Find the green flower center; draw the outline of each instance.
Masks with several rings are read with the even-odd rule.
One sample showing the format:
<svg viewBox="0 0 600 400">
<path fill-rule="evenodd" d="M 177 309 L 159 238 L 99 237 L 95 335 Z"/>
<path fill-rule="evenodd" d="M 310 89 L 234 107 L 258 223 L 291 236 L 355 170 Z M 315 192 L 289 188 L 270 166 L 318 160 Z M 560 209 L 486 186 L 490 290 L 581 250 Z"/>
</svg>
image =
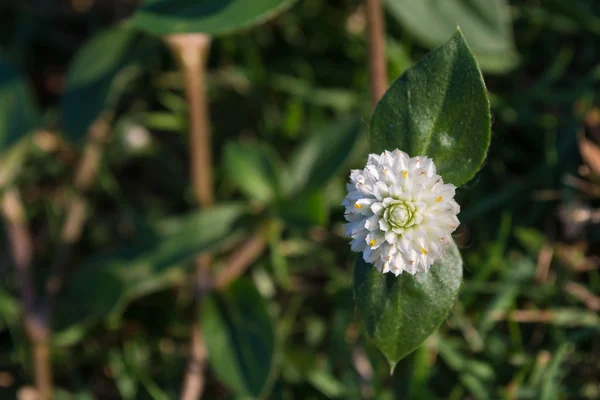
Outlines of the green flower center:
<svg viewBox="0 0 600 400">
<path fill-rule="evenodd" d="M 396 228 L 406 228 L 411 226 L 415 224 L 415 214 L 416 208 L 413 202 L 409 201 L 398 200 L 388 206 L 384 212 L 384 219 L 392 226 Z"/>
</svg>

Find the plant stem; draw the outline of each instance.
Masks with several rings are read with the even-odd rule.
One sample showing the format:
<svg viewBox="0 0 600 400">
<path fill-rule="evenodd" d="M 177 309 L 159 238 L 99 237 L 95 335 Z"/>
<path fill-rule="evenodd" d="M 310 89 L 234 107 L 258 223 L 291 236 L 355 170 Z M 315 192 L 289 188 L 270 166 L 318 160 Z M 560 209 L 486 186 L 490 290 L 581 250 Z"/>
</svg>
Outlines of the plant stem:
<svg viewBox="0 0 600 400">
<path fill-rule="evenodd" d="M 210 37 L 206 35 L 197 33 L 171 35 L 167 37 L 167 42 L 178 60 L 180 69 L 183 74 L 187 99 L 189 107 L 190 131 L 191 171 L 193 188 L 196 199 L 201 208 L 210 208 L 214 203 L 212 176 L 211 151 L 210 128 L 205 83 L 206 67 L 210 46 Z M 194 320 L 192 324 L 190 356 L 180 398 L 184 400 L 196 400 L 201 398 L 205 384 L 205 368 L 207 353 L 199 321 Z M 203 254 L 196 259 L 196 270 L 195 317 L 197 320 L 202 298 L 210 287 L 210 273 L 212 258 L 210 254 Z"/>
<path fill-rule="evenodd" d="M 257 232 L 251 237 L 232 254 L 225 264 L 223 269 L 221 269 L 214 279 L 213 286 L 216 290 L 222 290 L 230 284 L 234 280 L 244 273 L 247 268 L 262 254 L 267 242 L 266 233 L 262 231 Z"/>
<path fill-rule="evenodd" d="M 367 31 L 368 39 L 370 77 L 372 106 L 374 107 L 384 94 L 388 86 L 387 75 L 387 68 L 385 52 L 385 30 L 382 5 L 380 0 L 366 0 Z"/>
<path fill-rule="evenodd" d="M 24 314 L 24 324 L 25 332 L 33 348 L 33 361 L 38 400 L 50 400 L 52 395 L 52 376 L 49 347 L 49 330 L 46 321 L 36 313 L 35 304 L 35 294 L 31 266 L 33 247 L 31 234 L 28 228 L 23 204 L 19 192 L 13 188 L 8 188 L 4 194 L 2 205 L 2 211 L 7 224 L 7 229 L 10 241 L 12 258 L 15 264 L 21 304 Z"/>
<path fill-rule="evenodd" d="M 206 64 L 210 47 L 210 37 L 204 34 L 178 34 L 168 36 L 167 40 L 176 56 L 183 74 L 187 99 L 189 106 L 190 134 L 191 169 L 193 189 L 199 205 L 204 208 L 212 206 L 214 202 L 212 183 L 211 143 L 209 119 L 205 84 Z"/>
<path fill-rule="evenodd" d="M 52 382 L 52 370 L 50 358 L 49 334 L 49 330 L 45 330 L 44 338 L 33 343 L 33 356 L 35 372 L 35 379 L 38 397 L 36 398 L 39 400 L 51 400 L 53 391 Z"/>
</svg>

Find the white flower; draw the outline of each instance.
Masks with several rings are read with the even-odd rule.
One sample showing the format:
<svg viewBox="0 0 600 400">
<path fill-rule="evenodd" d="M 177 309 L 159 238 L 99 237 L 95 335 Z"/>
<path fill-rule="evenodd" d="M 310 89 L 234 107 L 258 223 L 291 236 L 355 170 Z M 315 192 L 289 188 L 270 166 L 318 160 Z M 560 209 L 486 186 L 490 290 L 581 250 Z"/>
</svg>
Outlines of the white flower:
<svg viewBox="0 0 600 400">
<path fill-rule="evenodd" d="M 436 174 L 436 169 L 432 160 L 423 156 L 410 158 L 407 154 L 399 150 L 386 151 L 380 155 L 370 154 L 365 169 L 351 171 L 350 179 L 351 183 L 347 184 L 348 194 L 342 204 L 346 207 L 345 217 L 348 222 L 345 226 L 345 235 L 352 238 L 351 249 L 356 252 L 362 252 L 365 261 L 371 263 L 382 273 L 391 272 L 398 275 L 405 271 L 411 274 L 421 271 L 427 272 L 429 268 L 443 253 L 445 248 L 451 241 L 451 234 L 459 224 L 457 216 L 461 208 L 454 200 L 455 186 L 451 184 L 444 184 L 442 178 Z"/>
</svg>

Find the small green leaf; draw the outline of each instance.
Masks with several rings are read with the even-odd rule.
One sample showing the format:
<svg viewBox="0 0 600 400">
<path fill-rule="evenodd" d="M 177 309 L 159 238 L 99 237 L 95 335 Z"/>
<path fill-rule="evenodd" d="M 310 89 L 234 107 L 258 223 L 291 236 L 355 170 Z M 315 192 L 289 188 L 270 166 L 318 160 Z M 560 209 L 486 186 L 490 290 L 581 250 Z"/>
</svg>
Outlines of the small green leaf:
<svg viewBox="0 0 600 400">
<path fill-rule="evenodd" d="M 392 15 L 416 37 L 419 41 L 428 46 L 439 46 L 452 34 L 458 24 L 460 25 L 484 71 L 495 73 L 503 73 L 512 69 L 519 63 L 519 57 L 514 45 L 510 7 L 506 0 L 452 0 L 434 1 L 412 0 L 386 0 L 385 4 Z"/>
<path fill-rule="evenodd" d="M 147 32 L 160 35 L 166 35 L 176 33 L 189 33 L 196 32 L 214 35 L 221 35 L 235 32 L 259 24 L 283 11 L 293 4 L 296 0 L 254 0 L 250 1 L 244 0 L 145 0 L 136 11 L 131 21 L 134 27 Z"/>
<path fill-rule="evenodd" d="M 260 395 L 271 371 L 275 347 L 274 328 L 264 300 L 251 281 L 240 279 L 235 282 L 223 292 L 208 298 L 204 301 L 201 321 L 209 357 L 209 363 L 217 378 L 238 395 L 250 395 L 255 397 Z"/>
<path fill-rule="evenodd" d="M 62 121 L 62 126 L 70 140 L 75 141 L 86 135 L 89 127 L 103 112 L 115 106 L 120 96 L 127 88 L 131 81 L 138 77 L 143 70 L 142 65 L 146 56 L 153 53 L 160 44 L 132 30 L 119 26 L 101 31 L 82 47 L 71 63 L 67 75 L 65 92 L 61 101 Z"/>
<path fill-rule="evenodd" d="M 398 148 L 412 156 L 428 156 L 435 162 L 438 172 L 446 182 L 459 186 L 470 180 L 481 167 L 490 143 L 490 106 L 482 76 L 475 59 L 459 29 L 449 42 L 430 53 L 393 83 L 376 107 L 371 120 L 371 150 L 377 153 Z"/>
<path fill-rule="evenodd" d="M 263 204 L 267 204 L 279 195 L 279 179 L 278 172 L 282 167 L 281 163 L 276 154 L 272 149 L 264 145 L 257 143 L 229 143 L 225 149 L 224 162 L 229 178 L 235 182 L 243 193 L 250 198 L 258 201 Z"/>
<path fill-rule="evenodd" d="M 357 259 L 354 272 L 354 293 L 361 320 L 368 335 L 388 360 L 392 370 L 398 362 L 417 348 L 440 326 L 447 316 L 457 296 L 462 279 L 462 258 L 453 242 L 443 257 L 432 265 L 428 273 L 418 273 L 414 275 L 403 273 L 397 277 L 390 273 L 381 275 L 371 264 L 365 263 L 360 255 Z"/>
<path fill-rule="evenodd" d="M 224 204 L 217 207 L 164 221 L 150 229 L 139 232 L 137 243 L 127 243 L 108 254 L 96 255 L 82 263 L 59 298 L 59 304 L 57 308 L 57 329 L 63 329 L 75 324 L 93 322 L 112 314 L 118 314 L 130 301 L 168 286 L 173 283 L 185 279 L 184 263 L 199 253 L 213 249 L 235 238 L 235 222 L 247 211 L 244 206 L 237 204 Z"/>
<path fill-rule="evenodd" d="M 289 168 L 289 179 L 284 180 L 286 185 L 284 189 L 287 196 L 292 196 L 302 191 L 309 191 L 320 188 L 328 182 L 342 167 L 344 162 L 352 151 L 360 130 L 360 122 L 358 118 L 350 118 L 325 125 L 312 134 L 293 155 Z"/>
</svg>

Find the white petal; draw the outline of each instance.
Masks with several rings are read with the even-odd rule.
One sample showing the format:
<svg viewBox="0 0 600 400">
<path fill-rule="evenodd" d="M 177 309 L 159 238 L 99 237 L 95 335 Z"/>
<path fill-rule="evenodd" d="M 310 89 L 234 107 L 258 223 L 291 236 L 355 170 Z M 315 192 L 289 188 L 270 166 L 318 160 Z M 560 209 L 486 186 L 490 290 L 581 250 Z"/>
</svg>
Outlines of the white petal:
<svg viewBox="0 0 600 400">
<path fill-rule="evenodd" d="M 382 215 L 385 208 L 383 204 L 380 202 L 374 202 L 370 207 L 372 212 L 376 215 Z"/>
<path fill-rule="evenodd" d="M 380 217 L 376 215 L 371 216 L 373 217 L 368 218 L 365 222 L 365 228 L 369 230 L 370 231 L 378 230 L 379 228 L 379 223 Z"/>
<path fill-rule="evenodd" d="M 387 222 L 383 219 L 379 219 L 378 225 L 379 223 L 379 229 L 384 232 L 385 232 L 389 231 L 391 227 L 388 222 Z"/>
<path fill-rule="evenodd" d="M 436 172 L 435 164 L 430 158 L 423 156 L 411 158 L 405 153 L 397 149 L 392 151 L 385 151 L 381 154 L 371 154 L 364 169 L 350 171 L 350 181 L 347 185 L 348 194 L 342 204 L 345 208 L 344 218 L 349 222 L 344 225 L 345 234 L 352 238 L 350 245 L 353 251 L 362 252 L 365 261 L 373 264 L 376 269 L 383 273 L 389 272 L 398 275 L 404 272 L 412 274 L 428 271 L 432 264 L 441 257 L 451 242 L 451 233 L 460 225 L 456 215 L 460 212 L 460 206 L 454 201 L 455 187 L 450 184 L 444 184 L 443 180 Z M 395 209 L 401 206 L 405 211 Z"/>
<path fill-rule="evenodd" d="M 374 193 L 377 199 L 381 201 L 382 200 L 387 197 L 389 197 L 389 188 L 384 182 L 380 181 L 378 181 L 375 185 L 374 189 Z"/>
<path fill-rule="evenodd" d="M 385 233 L 385 239 L 388 243 L 392 244 L 396 243 L 398 239 L 398 235 L 391 231 L 389 231 Z"/>
</svg>

